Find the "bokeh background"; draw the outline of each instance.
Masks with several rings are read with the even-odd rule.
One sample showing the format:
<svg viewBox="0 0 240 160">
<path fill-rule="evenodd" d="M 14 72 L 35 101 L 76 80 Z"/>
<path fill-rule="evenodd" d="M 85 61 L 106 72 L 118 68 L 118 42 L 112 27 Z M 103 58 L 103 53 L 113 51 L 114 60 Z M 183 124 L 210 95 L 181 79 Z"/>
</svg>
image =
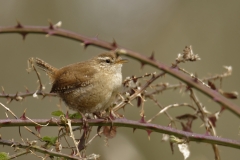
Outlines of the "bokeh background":
<svg viewBox="0 0 240 160">
<path fill-rule="evenodd" d="M 234 0 L 191 1 L 183 0 L 153 0 L 123 1 L 112 0 L 98 1 L 88 0 L 82 1 L 50 0 L 7 0 L 0 0 L 0 26 L 12 26 L 16 24 L 16 19 L 24 25 L 32 25 L 47 26 L 50 19 L 53 23 L 63 22 L 62 28 L 69 30 L 91 37 L 98 35 L 100 39 L 111 42 L 113 38 L 122 46 L 149 56 L 153 50 L 157 59 L 166 64 L 170 65 L 186 45 L 192 45 L 195 53 L 200 55 L 202 60 L 195 63 L 188 63 L 181 66 L 202 78 L 211 75 L 224 72 L 223 65 L 233 65 L 233 75 L 223 80 L 223 88 L 227 91 L 239 91 L 240 73 L 239 55 L 240 47 L 240 1 Z M 79 42 L 52 36 L 37 35 L 29 34 L 24 42 L 19 34 L 0 34 L 0 85 L 4 87 L 6 93 L 14 93 L 25 90 L 24 85 L 32 91 L 37 90 L 36 75 L 32 71 L 29 75 L 26 71 L 28 57 L 38 57 L 57 67 L 61 67 L 69 64 L 88 59 L 104 50 L 91 46 L 85 51 Z M 149 159 L 153 160 L 162 159 L 184 159 L 175 146 L 175 152 L 172 156 L 169 144 L 161 142 L 161 134 L 152 133 L 149 141 L 146 131 L 136 130 L 134 134 L 131 129 L 119 127 L 117 136 L 109 141 L 105 147 L 104 137 L 96 139 L 88 149 L 88 154 L 94 153 L 102 155 L 100 159 L 113 160 L 130 160 L 134 159 L 143 160 Z M 57 110 L 58 98 L 52 98 L 38 99 L 28 98 L 21 102 L 13 102 L 6 105 L 13 110 L 19 117 L 27 107 L 27 115 L 32 118 L 50 118 L 52 111 Z M 219 136 L 234 139 L 239 139 L 239 118 L 225 110 L 218 121 L 216 130 Z M 189 159 L 194 160 L 205 160 L 214 159 L 214 155 L 210 144 L 190 142 L 191 155 Z M 170 91 L 158 96 L 159 101 L 165 106 L 174 103 L 189 102 L 188 94 L 181 95 L 177 91 Z M 142 71 L 138 62 L 130 59 L 129 63 L 124 66 L 123 71 L 124 77 L 133 75 L 137 76 L 156 71 L 153 67 L 145 67 Z M 239 150 L 220 146 L 219 148 L 222 159 L 240 160 Z M 20 140 L 17 128 L 1 128 L 0 133 L 3 139 L 9 139 Z M 125 118 L 136 120 L 140 119 L 139 108 L 128 106 L 124 112 Z M 203 95 L 197 93 L 201 101 L 210 111 L 220 110 L 219 106 Z M 159 109 L 152 103 L 145 103 L 146 118 L 153 116 Z M 46 127 L 41 130 L 41 136 L 55 136 L 58 132 L 57 128 Z M 182 114 L 187 112 L 192 113 L 190 109 L 180 108 L 169 111 L 173 116 Z M 204 128 L 200 128 L 202 122 L 198 121 L 194 123 L 193 131 L 204 134 Z M 162 125 L 167 125 L 169 120 L 163 115 L 153 122 Z M 46 86 L 46 91 L 50 90 L 49 79 L 41 72 L 42 81 Z M 22 129 L 22 136 L 33 141 L 34 137 Z M 167 82 L 179 82 L 167 76 L 158 81 Z M 0 146 L 0 151 L 13 152 L 11 148 L 6 146 Z M 0 119 L 5 118 L 5 110 L 0 107 Z M 17 159 L 37 159 L 31 155 L 27 155 Z M 6 99 L 0 99 L 1 103 L 6 103 Z M 240 104 L 238 100 L 234 100 L 235 104 Z M 62 108 L 66 111 L 66 107 Z"/>
</svg>

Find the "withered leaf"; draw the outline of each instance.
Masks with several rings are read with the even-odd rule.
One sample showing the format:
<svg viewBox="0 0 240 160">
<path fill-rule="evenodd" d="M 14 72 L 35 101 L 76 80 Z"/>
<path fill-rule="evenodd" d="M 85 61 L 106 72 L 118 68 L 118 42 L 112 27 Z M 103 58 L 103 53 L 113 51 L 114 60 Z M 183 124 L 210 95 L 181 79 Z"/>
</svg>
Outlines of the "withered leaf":
<svg viewBox="0 0 240 160">
<path fill-rule="evenodd" d="M 227 97 L 225 98 L 233 99 L 237 99 L 238 97 L 238 92 L 222 92 L 223 96 Z"/>
<path fill-rule="evenodd" d="M 216 90 L 217 89 L 214 83 L 210 81 L 208 81 L 208 85 L 209 85 L 211 89 Z"/>
<path fill-rule="evenodd" d="M 185 114 L 175 117 L 180 120 L 186 120 L 190 119 L 194 119 L 198 118 L 194 115 L 190 114 Z"/>
<path fill-rule="evenodd" d="M 116 127 L 117 126 L 104 126 L 103 130 L 103 134 L 108 138 L 114 138 L 115 137 L 117 132 Z"/>
</svg>

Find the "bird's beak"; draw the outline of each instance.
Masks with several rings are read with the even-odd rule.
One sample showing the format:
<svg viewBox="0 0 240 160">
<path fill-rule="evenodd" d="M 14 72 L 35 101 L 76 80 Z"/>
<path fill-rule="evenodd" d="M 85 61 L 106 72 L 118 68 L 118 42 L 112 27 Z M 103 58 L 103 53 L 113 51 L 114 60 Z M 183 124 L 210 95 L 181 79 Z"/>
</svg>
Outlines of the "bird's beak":
<svg viewBox="0 0 240 160">
<path fill-rule="evenodd" d="M 129 61 L 126 59 L 119 59 L 115 62 L 118 64 L 128 63 L 127 62 Z"/>
</svg>

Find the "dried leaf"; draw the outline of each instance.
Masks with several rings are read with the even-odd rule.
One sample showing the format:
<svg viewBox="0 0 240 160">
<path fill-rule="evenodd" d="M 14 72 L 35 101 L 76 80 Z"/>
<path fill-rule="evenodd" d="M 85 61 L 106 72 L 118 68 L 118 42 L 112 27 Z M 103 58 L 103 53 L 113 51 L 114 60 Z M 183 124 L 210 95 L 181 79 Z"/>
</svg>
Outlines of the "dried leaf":
<svg viewBox="0 0 240 160">
<path fill-rule="evenodd" d="M 189 114 L 185 114 L 175 117 L 180 120 L 186 120 L 191 119 L 195 120 L 197 117 L 195 115 Z"/>
<path fill-rule="evenodd" d="M 216 90 L 217 89 L 215 85 L 215 84 L 210 81 L 208 81 L 208 85 L 209 85 L 211 89 Z"/>
<path fill-rule="evenodd" d="M 116 135 L 117 129 L 116 131 L 116 126 L 104 126 L 103 130 L 103 134 L 108 138 L 114 138 Z"/>
<path fill-rule="evenodd" d="M 222 92 L 223 96 L 227 97 L 225 98 L 233 99 L 237 99 L 238 97 L 238 92 Z"/>
<path fill-rule="evenodd" d="M 209 116 L 209 119 L 214 127 L 216 127 L 216 123 L 217 119 L 215 116 L 211 116 L 210 118 Z"/>
</svg>

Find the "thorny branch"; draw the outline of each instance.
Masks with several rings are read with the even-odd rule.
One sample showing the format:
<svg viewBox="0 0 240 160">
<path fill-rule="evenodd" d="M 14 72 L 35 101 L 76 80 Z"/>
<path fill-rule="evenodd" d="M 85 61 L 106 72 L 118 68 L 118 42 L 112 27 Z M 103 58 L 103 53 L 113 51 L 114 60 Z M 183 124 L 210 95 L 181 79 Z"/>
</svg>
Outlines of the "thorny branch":
<svg viewBox="0 0 240 160">
<path fill-rule="evenodd" d="M 90 119 L 88 120 L 89 126 L 109 126 L 113 123 L 113 126 L 121 127 L 134 128 L 144 130 L 149 130 L 155 132 L 162 133 L 170 135 L 173 135 L 177 137 L 181 137 L 186 138 L 190 141 L 203 142 L 213 144 L 221 145 L 229 147 L 236 148 L 240 149 L 240 141 L 238 140 L 234 140 L 218 137 L 213 136 L 194 133 L 179 130 L 169 127 L 148 123 L 143 123 L 136 121 L 128 120 L 124 118 L 120 118 L 122 119 L 116 119 L 111 121 L 113 122 L 102 120 L 104 119 Z M 8 119 L 6 120 L 0 120 L 0 127 L 4 127 L 23 126 L 36 126 L 32 122 L 28 120 L 12 119 Z M 60 125 L 64 126 L 66 124 L 64 124 L 59 120 L 52 120 L 49 124 L 48 126 L 56 126 Z M 73 126 L 81 126 L 82 124 L 82 120 L 74 119 L 71 124 Z M 48 121 L 50 120 L 47 119 L 34 119 L 34 121 L 40 124 L 44 124 Z"/>
</svg>

